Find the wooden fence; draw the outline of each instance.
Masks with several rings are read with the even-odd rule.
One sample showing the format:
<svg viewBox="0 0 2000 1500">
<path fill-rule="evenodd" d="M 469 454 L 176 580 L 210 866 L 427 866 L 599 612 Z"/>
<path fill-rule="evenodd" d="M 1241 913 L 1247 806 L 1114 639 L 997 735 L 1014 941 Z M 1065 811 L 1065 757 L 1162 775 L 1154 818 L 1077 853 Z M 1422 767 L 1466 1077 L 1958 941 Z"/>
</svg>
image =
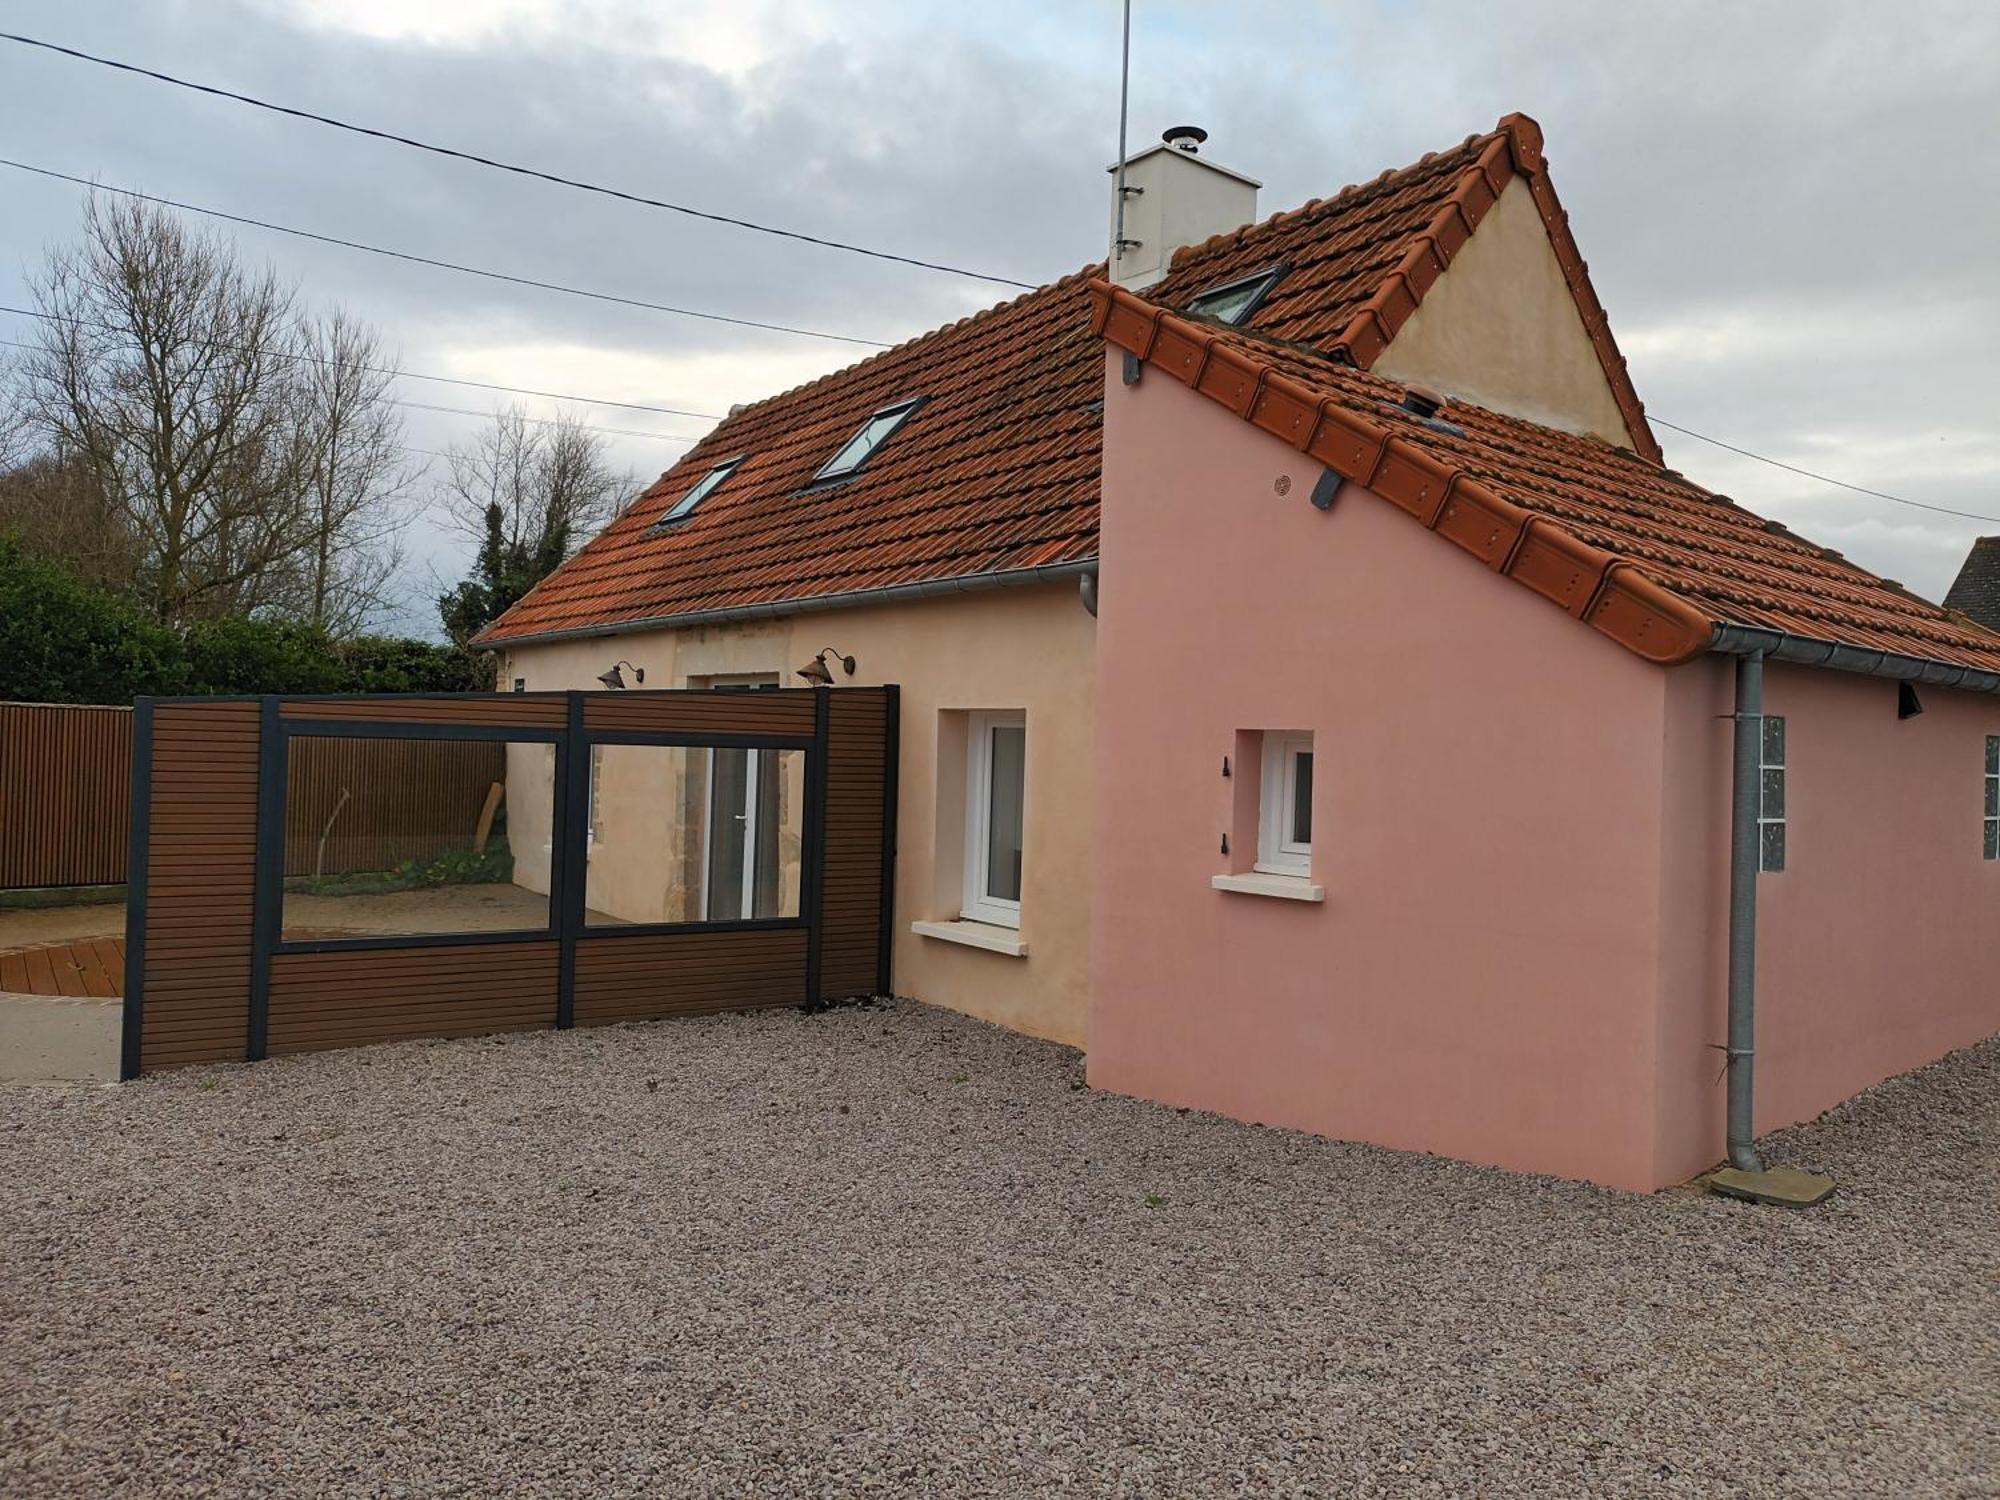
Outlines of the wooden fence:
<svg viewBox="0 0 2000 1500">
<path fill-rule="evenodd" d="M 470 843 L 491 786 L 504 779 L 504 747 L 491 743 L 315 741 L 293 760 L 284 863 L 286 875 L 336 874 L 389 869 L 408 859 L 429 859 L 445 849 Z M 123 884 L 127 874 L 133 713 L 128 707 L 0 703 L 0 889 Z"/>
<path fill-rule="evenodd" d="M 122 1075 L 175 1066 L 415 1037 L 596 1024 L 822 1002 L 889 992 L 899 697 L 893 687 L 865 688 L 183 700 L 141 701 L 137 716 L 135 870 L 128 892 Z M 395 744 L 462 752 L 472 746 L 547 748 L 550 771 L 519 811 L 538 804 L 547 820 L 546 900 L 450 911 L 454 925 L 294 931 L 285 925 L 286 870 L 304 833 L 286 815 L 288 768 L 319 765 L 370 772 Z M 805 755 L 800 889 L 796 912 L 766 917 L 590 924 L 587 911 L 592 753 L 602 745 L 788 751 Z M 366 747 L 367 762 L 343 761 L 341 741 Z M 623 830 L 634 840 L 651 835 L 643 822 Z"/>
<path fill-rule="evenodd" d="M 125 880 L 131 773 L 132 710 L 118 707 L 0 703 L 0 889 L 117 884 Z"/>
</svg>

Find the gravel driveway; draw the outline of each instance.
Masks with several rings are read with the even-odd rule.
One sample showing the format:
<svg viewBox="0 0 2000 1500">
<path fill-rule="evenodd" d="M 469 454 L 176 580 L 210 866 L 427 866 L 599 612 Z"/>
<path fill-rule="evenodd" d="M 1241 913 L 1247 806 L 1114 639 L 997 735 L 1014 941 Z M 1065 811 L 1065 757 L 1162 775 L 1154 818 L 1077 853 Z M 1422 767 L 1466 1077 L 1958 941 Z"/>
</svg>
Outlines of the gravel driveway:
<svg viewBox="0 0 2000 1500">
<path fill-rule="evenodd" d="M 309 1495 L 1231 1494 L 1422 1495 L 1994 1495 L 2000 1478 L 2000 1043 L 1960 1055 L 1773 1142 L 1776 1159 L 1831 1171 L 1842 1191 L 1812 1212 L 1754 1208 L 1683 1191 L 1640 1198 L 1240 1125 L 1082 1090 L 1079 1055 L 912 1004 L 810 1017 L 790 1012 L 469 1042 L 424 1043 L 175 1073 L 120 1088 L 0 1090 L 0 1494 Z"/>
</svg>

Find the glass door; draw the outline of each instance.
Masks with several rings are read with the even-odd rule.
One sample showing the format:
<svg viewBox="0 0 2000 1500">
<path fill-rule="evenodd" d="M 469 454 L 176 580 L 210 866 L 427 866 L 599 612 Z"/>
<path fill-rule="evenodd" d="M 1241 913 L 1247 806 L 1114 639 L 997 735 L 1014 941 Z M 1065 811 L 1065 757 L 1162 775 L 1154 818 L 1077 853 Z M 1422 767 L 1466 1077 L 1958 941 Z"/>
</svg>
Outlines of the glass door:
<svg viewBox="0 0 2000 1500">
<path fill-rule="evenodd" d="M 780 753 L 755 749 L 719 748 L 708 751 L 710 799 L 704 878 L 704 919 L 718 921 L 778 915 L 780 904 L 780 848 L 781 796 Z"/>
</svg>

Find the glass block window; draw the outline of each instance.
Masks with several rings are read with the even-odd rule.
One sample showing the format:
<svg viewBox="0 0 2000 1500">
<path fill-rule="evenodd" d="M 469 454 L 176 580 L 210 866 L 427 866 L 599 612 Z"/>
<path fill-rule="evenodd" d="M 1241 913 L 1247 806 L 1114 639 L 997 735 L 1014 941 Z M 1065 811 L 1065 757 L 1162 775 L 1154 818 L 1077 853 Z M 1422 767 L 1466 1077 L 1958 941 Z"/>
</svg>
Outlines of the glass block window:
<svg viewBox="0 0 2000 1500">
<path fill-rule="evenodd" d="M 1758 811 L 1760 870 L 1772 873 L 1783 872 L 1786 862 L 1786 720 L 1781 716 L 1766 714 L 1762 720 Z"/>
<path fill-rule="evenodd" d="M 1987 736 L 1985 742 L 1983 821 L 1983 857 L 1988 860 L 2000 859 L 2000 736 Z"/>
</svg>

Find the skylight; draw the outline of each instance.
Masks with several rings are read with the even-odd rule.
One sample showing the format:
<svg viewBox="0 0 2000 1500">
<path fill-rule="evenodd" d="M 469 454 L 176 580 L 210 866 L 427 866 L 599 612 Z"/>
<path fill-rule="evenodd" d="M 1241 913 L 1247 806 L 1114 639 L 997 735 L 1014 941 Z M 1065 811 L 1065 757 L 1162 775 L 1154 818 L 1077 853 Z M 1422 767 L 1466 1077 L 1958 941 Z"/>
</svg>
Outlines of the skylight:
<svg viewBox="0 0 2000 1500">
<path fill-rule="evenodd" d="M 1286 267 L 1278 266 L 1202 292 L 1189 301 L 1187 312 L 1233 325 L 1240 325 L 1263 301 L 1270 291 L 1285 273 Z"/>
<path fill-rule="evenodd" d="M 921 403 L 923 398 L 916 397 L 882 408 L 870 416 L 856 434 L 812 477 L 814 483 L 851 476 L 861 469 L 879 446 L 889 438 Z"/>
<path fill-rule="evenodd" d="M 710 494 L 723 483 L 744 460 L 739 456 L 719 464 L 710 470 L 654 524 L 656 530 L 688 516 Z"/>
</svg>

